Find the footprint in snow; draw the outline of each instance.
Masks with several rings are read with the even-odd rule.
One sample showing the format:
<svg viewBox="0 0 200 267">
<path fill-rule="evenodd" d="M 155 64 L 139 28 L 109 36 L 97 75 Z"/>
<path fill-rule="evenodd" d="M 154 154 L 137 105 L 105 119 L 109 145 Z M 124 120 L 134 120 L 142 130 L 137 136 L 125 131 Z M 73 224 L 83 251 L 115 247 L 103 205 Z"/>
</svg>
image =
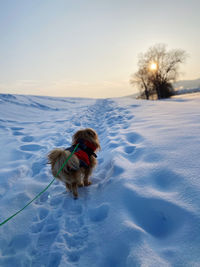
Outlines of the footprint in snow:
<svg viewBox="0 0 200 267">
<path fill-rule="evenodd" d="M 58 195 L 59 196 L 54 196 L 50 201 L 50 206 L 51 204 L 52 208 L 58 208 L 61 204 L 62 206 L 63 201 L 63 197 Z"/>
<path fill-rule="evenodd" d="M 57 267 L 55 266 L 60 266 L 60 262 L 62 257 L 62 254 L 61 253 L 57 251 L 58 252 L 55 252 L 51 253 L 49 261 L 49 265 L 47 266 L 51 266 L 55 267 L 53 266 Z"/>
<path fill-rule="evenodd" d="M 25 128 L 19 127 L 11 127 L 11 130 L 16 131 L 23 130 Z"/>
<path fill-rule="evenodd" d="M 40 233 L 42 231 L 44 224 L 43 220 L 42 222 L 33 223 L 31 226 L 31 232 L 34 234 Z"/>
<path fill-rule="evenodd" d="M 38 151 L 44 148 L 44 146 L 42 146 L 35 144 L 32 144 L 28 145 L 24 145 L 20 146 L 20 149 L 23 151 Z"/>
<path fill-rule="evenodd" d="M 93 222 L 100 222 L 104 220 L 108 217 L 109 209 L 109 205 L 105 203 L 95 208 L 89 210 L 89 219 Z"/>
<path fill-rule="evenodd" d="M 80 258 L 79 252 L 77 251 L 72 251 L 68 253 L 68 260 L 71 262 L 78 262 Z"/>
<path fill-rule="evenodd" d="M 115 132 L 111 132 L 108 134 L 112 137 L 114 137 L 119 133 Z"/>
<path fill-rule="evenodd" d="M 36 217 L 35 215 L 33 222 L 31 226 L 31 232 L 35 234 L 42 232 L 43 228 L 45 224 L 45 221 L 44 221 L 47 217 L 49 213 L 48 209 L 42 207 L 38 209 L 38 213 Z"/>
<path fill-rule="evenodd" d="M 30 235 L 24 234 L 18 234 L 13 236 L 7 246 L 4 247 L 2 252 L 4 256 L 8 255 L 12 255 L 17 253 L 19 250 L 19 252 L 26 248 L 31 244 L 31 240 L 29 236 Z"/>
<path fill-rule="evenodd" d="M 22 151 L 17 150 L 19 149 L 14 149 L 12 152 L 10 159 L 11 160 L 15 161 L 23 159 L 29 159 L 32 155 L 33 154 Z"/>
<path fill-rule="evenodd" d="M 134 104 L 129 106 L 135 108 L 140 107 L 141 106 L 137 104 Z"/>
<path fill-rule="evenodd" d="M 144 154 L 145 148 L 140 147 L 133 149 L 133 152 L 128 154 L 130 155 L 127 157 L 127 161 L 128 160 L 132 163 L 139 161 L 145 154 L 145 152 Z M 131 148 L 128 148 L 129 151 L 131 151 Z"/>
<path fill-rule="evenodd" d="M 53 223 L 50 223 L 46 225 L 45 224 L 44 231 L 48 233 L 57 232 L 58 233 L 59 232 L 59 228 L 57 224 Z"/>
<path fill-rule="evenodd" d="M 125 206 L 127 209 L 135 224 L 136 224 L 142 229 L 149 234 L 157 238 L 162 239 L 166 238 L 171 235 L 182 227 L 188 218 L 192 217 L 188 212 L 174 203 L 169 202 L 163 199 L 150 197 L 145 197 L 137 194 L 132 186 L 127 184 L 127 185 L 124 189 L 124 194 L 122 198 L 126 205 Z"/>
<path fill-rule="evenodd" d="M 45 162 L 44 158 L 43 160 L 36 162 L 33 163 L 31 168 L 32 170 L 32 175 L 33 177 L 41 172 L 44 167 L 45 163 Z"/>
<path fill-rule="evenodd" d="M 109 144 L 109 148 L 112 149 L 116 148 L 120 146 L 120 144 L 115 142 L 110 142 Z"/>
<path fill-rule="evenodd" d="M 78 204 L 78 202 L 76 201 L 73 200 L 75 199 L 71 199 L 69 200 L 68 198 L 64 200 L 63 205 L 64 206 L 62 206 L 64 210 L 65 210 L 68 215 L 81 215 L 83 211 L 83 209 L 82 205 Z"/>
<path fill-rule="evenodd" d="M 49 210 L 45 208 L 39 208 L 39 216 L 40 220 L 42 220 L 47 217 L 47 216 L 49 212 Z"/>
<path fill-rule="evenodd" d="M 180 182 L 183 178 L 184 177 L 179 174 L 174 172 L 169 169 L 162 168 L 158 168 L 160 169 L 155 170 L 151 173 L 150 174 L 150 179 L 151 177 L 155 187 L 161 191 L 165 191 L 173 192 L 180 183 Z"/>
<path fill-rule="evenodd" d="M 34 139 L 34 137 L 32 136 L 25 136 L 20 140 L 23 142 L 32 142 Z"/>
<path fill-rule="evenodd" d="M 69 233 L 68 232 L 64 234 L 64 238 L 68 248 L 71 249 L 77 249 L 75 250 L 82 249 L 84 247 L 86 242 L 87 242 L 88 238 L 88 229 L 85 227 L 81 227 L 78 232 L 73 234 Z"/>
<path fill-rule="evenodd" d="M 15 136 L 21 136 L 25 134 L 20 131 L 24 129 L 25 128 L 19 127 L 11 127 L 10 129 L 12 130 L 12 134 Z"/>
<path fill-rule="evenodd" d="M 134 143 L 132 144 L 137 143 L 138 143 L 143 140 L 142 136 L 134 132 L 130 132 L 132 133 L 127 133 L 126 136 L 126 138 L 129 143 Z"/>
<path fill-rule="evenodd" d="M 103 158 L 99 158 L 98 161 L 98 166 L 104 162 L 104 159 Z"/>
<path fill-rule="evenodd" d="M 76 217 L 72 216 L 72 217 L 70 216 L 65 219 L 65 227 L 66 231 L 72 234 L 72 233 L 76 233 L 80 231 L 79 230 L 84 226 L 84 220 L 83 216 L 80 216 Z"/>
<path fill-rule="evenodd" d="M 59 230 L 59 228 L 56 224 L 52 225 L 49 224 L 45 226 L 39 236 L 37 244 L 37 249 L 40 253 L 44 252 L 49 251 L 51 246 L 55 240 L 58 234 Z"/>
<path fill-rule="evenodd" d="M 75 121 L 74 124 L 76 126 L 81 126 L 81 123 L 79 121 Z"/>
<path fill-rule="evenodd" d="M 37 199 L 36 198 L 35 204 L 38 205 L 42 205 L 48 201 L 49 199 L 49 194 L 47 191 L 45 192 Z"/>
<path fill-rule="evenodd" d="M 25 135 L 21 132 L 17 131 L 13 131 L 13 135 L 16 136 L 20 136 Z"/>
<path fill-rule="evenodd" d="M 7 130 L 6 126 L 0 124 L 0 129 Z"/>
<path fill-rule="evenodd" d="M 87 248 L 88 244 L 88 238 L 89 232 L 87 227 L 86 226 L 84 221 L 83 206 L 78 203 L 74 200 L 66 199 L 62 207 L 65 212 L 66 216 L 65 217 L 65 226 L 64 224 L 65 233 L 62 234 L 62 236 L 61 240 L 63 240 L 67 247 L 68 248 L 66 254 L 68 261 L 73 263 L 78 262 L 80 258 L 81 252 Z"/>
<path fill-rule="evenodd" d="M 127 129 L 129 128 L 130 124 L 126 123 L 125 123 L 122 128 L 126 130 Z"/>
<path fill-rule="evenodd" d="M 136 148 L 136 146 L 125 146 L 124 149 L 125 153 L 130 154 L 134 152 Z"/>
<path fill-rule="evenodd" d="M 125 109 L 121 107 L 119 107 L 115 109 L 116 111 L 120 112 L 124 112 Z"/>
<path fill-rule="evenodd" d="M 111 167 L 111 175 L 112 177 L 121 175 L 124 171 L 124 169 L 119 166 L 115 164 Z"/>
<path fill-rule="evenodd" d="M 134 118 L 134 116 L 132 115 L 130 115 L 125 118 L 129 120 L 130 120 Z"/>
</svg>

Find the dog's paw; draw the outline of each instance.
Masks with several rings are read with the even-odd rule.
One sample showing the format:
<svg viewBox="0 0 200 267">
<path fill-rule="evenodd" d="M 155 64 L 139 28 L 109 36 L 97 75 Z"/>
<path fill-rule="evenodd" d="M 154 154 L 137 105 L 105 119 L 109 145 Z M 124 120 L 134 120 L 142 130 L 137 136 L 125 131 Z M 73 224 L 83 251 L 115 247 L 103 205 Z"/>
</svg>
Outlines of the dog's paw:
<svg viewBox="0 0 200 267">
<path fill-rule="evenodd" d="M 82 183 L 78 184 L 78 187 L 83 187 L 84 185 L 85 184 Z"/>
<path fill-rule="evenodd" d="M 74 200 L 77 200 L 78 198 L 78 194 L 73 194 Z"/>
<path fill-rule="evenodd" d="M 90 181 L 84 181 L 84 186 L 88 186 L 92 184 L 92 182 Z"/>
</svg>

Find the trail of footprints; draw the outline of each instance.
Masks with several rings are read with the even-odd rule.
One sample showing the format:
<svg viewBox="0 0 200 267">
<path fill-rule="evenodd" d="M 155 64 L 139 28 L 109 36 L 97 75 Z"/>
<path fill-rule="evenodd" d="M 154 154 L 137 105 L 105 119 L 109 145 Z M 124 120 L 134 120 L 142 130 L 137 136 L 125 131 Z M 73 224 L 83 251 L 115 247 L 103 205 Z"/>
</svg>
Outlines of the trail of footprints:
<svg viewBox="0 0 200 267">
<path fill-rule="evenodd" d="M 123 199 L 128 212 L 136 224 L 152 236 L 160 239 L 165 238 L 181 228 L 186 219 L 187 210 L 185 211 L 177 205 L 162 199 L 143 197 L 136 193 L 133 187 L 128 188 L 125 186 L 122 191 L 122 199 Z M 112 105 L 112 101 L 107 100 L 103 100 L 101 104 L 104 106 L 103 113 L 101 109 L 96 108 L 96 116 L 100 115 L 101 119 L 97 129 L 101 129 L 100 138 L 101 140 L 101 133 L 103 133 L 105 138 L 105 132 L 108 132 L 108 138 L 103 140 L 104 142 L 102 146 L 105 153 L 117 153 L 123 156 L 127 160 L 134 163 L 141 159 L 148 164 L 155 161 L 158 162 L 163 158 L 161 156 L 155 153 L 149 154 L 145 153 L 145 149 L 142 145 L 144 138 L 137 133 L 129 130 L 129 121 L 135 117 L 128 113 L 126 109 L 113 107 Z M 167 192 L 175 189 L 177 184 L 181 177 L 171 171 L 166 169 L 161 165 L 157 172 L 150 170 L 148 174 L 144 178 L 140 177 L 136 183 L 144 188 L 144 184 L 148 184 L 144 179 L 149 180 L 149 184 L 149 185 L 154 184 L 155 190 Z M 98 184 L 98 188 L 109 185 L 114 181 L 116 177 L 123 175 L 124 169 L 119 166 L 111 159 L 110 162 L 104 162 L 103 158 L 100 158 L 97 173 L 101 179 L 97 180 Z M 109 206 L 105 205 L 102 211 L 105 209 L 105 218 L 109 215 Z M 118 130 L 123 130 L 124 134 L 122 140 L 119 140 Z M 94 210 L 96 214 L 100 213 L 97 208 Z M 153 218 L 151 221 L 148 220 L 149 216 Z M 141 214 L 140 210 L 145 210 L 145 212 Z M 178 215 L 178 221 L 174 215 L 174 214 Z M 192 217 L 192 215 L 188 213 L 188 217 Z M 121 146 L 123 150 L 118 150 Z M 100 216 L 104 217 L 102 212 Z M 121 151 L 125 152 L 123 155 Z"/>
<path fill-rule="evenodd" d="M 76 201 L 67 193 L 50 198 L 46 195 L 42 195 L 38 205 L 44 206 L 48 203 L 51 207 L 51 215 L 44 208 L 40 208 L 37 220 L 32 223 L 32 233 L 38 236 L 37 246 L 39 248 L 34 256 L 36 266 L 45 252 L 43 248 L 47 249 L 47 247 L 43 243 L 48 242 L 48 249 L 55 252 L 51 259 L 51 263 L 42 263 L 46 266 L 56 266 L 68 264 L 77 264 L 81 256 L 88 248 L 90 231 L 87 224 L 95 223 L 94 224 L 103 222 L 109 215 L 109 211 L 110 207 L 107 203 L 103 203 L 96 207 L 88 208 L 85 206 L 82 198 Z M 111 150 L 113 146 L 113 142 L 118 142 L 118 138 L 117 131 L 112 127 L 116 124 L 124 128 L 124 121 L 129 120 L 133 117 L 131 115 L 127 115 L 125 110 L 120 109 L 115 111 L 107 101 L 101 101 L 101 100 L 87 110 L 87 118 L 75 119 L 74 126 L 79 126 L 76 120 L 81 121 L 81 127 L 93 127 L 98 132 L 100 140 L 105 136 L 105 131 L 112 129 L 110 133 L 107 134 L 114 139 L 108 143 L 107 151 Z M 135 145 L 133 145 L 136 134 L 132 136 L 127 134 L 126 138 L 127 138 L 128 147 L 125 153 L 132 153 L 135 149 Z M 117 166 L 112 166 L 112 162 L 110 162 L 111 167 L 111 171 L 110 175 L 118 175 L 124 171 Z M 105 163 L 103 157 L 98 158 L 99 166 L 96 172 L 98 176 L 99 171 Z M 106 109 L 102 111 L 102 105 L 105 105 Z M 113 113 L 116 114 L 113 118 Z M 110 115 L 108 117 L 108 111 Z M 102 182 L 104 182 L 104 176 Z M 94 178 L 93 183 L 95 183 Z"/>
<path fill-rule="evenodd" d="M 33 225 L 32 229 L 32 233 L 36 233 L 38 236 L 36 247 L 33 251 L 34 254 L 35 252 L 33 266 L 40 266 L 37 264 L 44 264 L 44 266 L 59 266 L 61 261 L 74 263 L 78 261 L 82 251 L 84 250 L 88 235 L 88 230 L 84 223 L 83 209 L 82 205 L 72 199 L 63 197 L 65 195 L 61 195 L 56 198 L 56 197 L 49 200 L 48 197 L 46 200 L 52 208 L 51 214 L 43 208 L 40 209 L 38 218 Z M 49 251 L 55 252 L 53 253 L 49 263 L 40 261 L 44 257 L 40 257 Z"/>
<path fill-rule="evenodd" d="M 33 258 L 32 266 L 35 267 L 43 265 L 46 266 L 60 266 L 61 263 L 66 264 L 76 264 L 84 251 L 88 249 L 88 244 L 89 230 L 86 222 L 88 218 L 90 222 L 97 223 L 103 221 L 108 216 L 109 206 L 105 203 L 94 209 L 90 209 L 86 212 L 84 205 L 79 200 L 77 201 L 64 195 L 55 196 L 49 199 L 48 194 L 37 202 L 38 207 L 38 213 L 34 219 L 34 221 L 31 226 L 31 230 L 32 234 L 37 236 L 36 247 L 32 247 L 30 253 Z M 49 262 L 41 262 L 45 253 L 49 253 L 49 251 L 54 252 Z M 50 214 L 48 210 L 43 207 L 49 204 L 52 208 Z"/>
<path fill-rule="evenodd" d="M 37 212 L 30 227 L 30 229 L 32 236 L 29 241 L 25 236 L 16 236 L 11 242 L 10 247 L 17 243 L 21 244 L 21 248 L 25 248 L 29 250 L 30 257 L 32 258 L 31 267 L 44 266 L 66 266 L 66 264 L 77 264 L 83 252 L 87 249 L 89 232 L 87 225 L 87 219 L 92 223 L 97 223 L 105 220 L 109 212 L 109 206 L 105 203 L 95 208 L 87 210 L 81 202 L 81 200 L 75 201 L 72 196 L 66 193 L 51 196 L 47 191 L 35 202 L 37 208 Z M 25 144 L 20 145 L 19 149 L 24 153 L 41 153 L 42 146 L 34 142 L 34 137 L 30 135 L 25 135 L 22 127 L 18 127 L 11 129 L 14 135 L 20 137 L 20 141 Z M 80 120 L 80 118 L 74 119 L 74 128 L 67 130 L 71 135 L 75 128 L 80 128 L 80 124 L 79 121 L 82 121 L 82 127 L 93 127 L 96 122 L 96 117 L 92 120 L 90 119 L 94 117 L 94 112 L 92 109 L 88 111 L 89 113 L 89 118 Z M 32 162 L 32 176 L 35 177 L 40 174 L 44 163 L 44 160 L 39 159 Z M 45 254 L 49 254 L 50 251 L 52 251 L 49 262 L 43 261 Z M 58 182 L 56 185 L 53 189 L 62 187 L 62 192 L 64 189 Z M 62 145 L 57 143 L 55 139 L 55 146 Z M 35 239 L 35 243 L 31 243 L 31 239 Z M 100 129 L 100 123 L 96 128 Z M 35 154 L 34 160 L 37 158 L 37 154 Z"/>
<path fill-rule="evenodd" d="M 160 167 L 158 164 L 157 170 L 153 170 L 149 169 L 148 174 L 147 173 L 140 177 L 134 182 L 136 184 L 144 189 L 145 185 L 151 189 L 151 185 L 153 184 L 155 190 L 159 192 L 167 192 L 165 193 L 176 191 L 176 187 L 179 183 L 179 182 L 183 177 L 162 166 L 162 156 L 153 152 L 150 154 L 146 153 L 145 149 L 142 144 L 144 140 L 142 136 L 135 132 L 129 131 L 129 121 L 134 117 L 128 114 L 126 109 L 120 108 L 112 108 L 112 102 L 111 106 L 107 109 L 105 118 L 106 128 L 109 132 L 109 136 L 111 139 L 106 144 L 109 151 L 113 151 L 119 147 L 123 147 L 124 154 L 121 153 L 121 150 L 116 150 L 116 154 L 118 152 L 133 164 L 140 160 L 147 164 L 157 162 L 157 163 L 161 162 Z M 194 216 L 187 211 L 183 209 L 178 205 L 174 203 L 171 203 L 163 198 L 149 197 L 144 197 L 136 192 L 134 186 L 128 184 L 122 188 L 122 199 L 129 214 L 134 223 L 143 229 L 145 232 L 158 239 L 164 239 L 178 231 L 183 227 L 184 223 L 187 223 L 188 219 Z M 112 183 L 113 177 L 123 175 L 124 169 L 118 166 L 114 163 L 110 162 L 104 167 L 107 171 L 102 173 L 102 176 L 107 177 L 107 184 Z M 121 129 L 124 129 L 124 139 L 119 141 L 119 137 L 116 132 Z M 142 209 L 146 212 L 141 212 Z"/>
<path fill-rule="evenodd" d="M 6 266 L 22 266 L 20 263 L 20 252 L 27 249 L 32 260 L 26 258 L 26 266 L 36 267 L 77 266 L 82 255 L 88 249 L 90 236 L 90 227 L 91 223 L 97 224 L 104 222 L 109 215 L 110 207 L 108 203 L 102 203 L 98 206 L 90 208 L 85 205 L 83 197 L 78 200 L 74 200 L 69 194 L 64 192 L 63 186 L 57 182 L 52 187 L 53 195 L 48 191 L 41 195 L 39 199 L 35 201 L 36 213 L 30 226 L 30 236 L 26 235 L 15 235 L 7 244 L 2 251 L 3 256 L 19 255 L 19 259 L 15 257 L 9 259 Z M 87 197 L 92 198 L 92 190 L 100 190 L 103 186 L 107 186 L 115 180 L 114 178 L 123 175 L 124 169 L 113 162 L 112 156 L 107 157 L 111 159 L 106 162 L 103 156 L 119 152 L 121 156 L 133 163 L 142 158 L 145 154 L 142 146 L 143 138 L 137 133 L 129 130 L 130 121 L 135 117 L 124 108 L 118 107 L 110 100 L 98 100 L 92 107 L 91 105 L 85 112 L 82 111 L 70 121 L 74 124 L 70 127 L 67 127 L 66 134 L 71 136 L 75 129 L 86 127 L 92 127 L 98 132 L 102 147 L 102 151 L 98 159 L 98 166 L 96 171 L 93 176 L 93 185 L 89 190 Z M 140 227 L 147 233 L 156 238 L 165 238 L 180 228 L 186 219 L 186 213 L 178 206 L 161 199 L 144 197 L 136 193 L 134 188 L 129 185 L 122 188 L 122 199 L 128 212 L 134 223 Z M 10 128 L 13 135 L 20 139 L 20 143 L 19 149 L 23 156 L 27 159 L 35 152 L 31 169 L 34 178 L 40 175 L 41 171 L 43 182 L 45 175 L 43 168 L 44 160 L 37 156 L 45 147 L 38 145 L 33 136 L 24 133 L 24 128 L 20 126 Z M 146 182 L 145 179 L 150 179 L 154 181 L 155 188 L 159 191 L 169 191 L 176 186 L 176 182 L 182 178 L 166 169 L 163 175 L 162 166 L 157 172 L 153 171 L 146 177 L 141 177 L 138 183 L 144 186 Z M 58 135 L 58 138 L 50 137 L 49 140 L 53 142 L 55 146 L 66 146 L 65 139 Z M 124 135 L 118 135 L 118 131 L 123 131 Z M 146 162 L 151 162 L 152 154 L 151 159 L 146 157 Z M 178 214 L 178 219 L 175 220 L 174 214 Z M 83 189 L 81 193 L 84 196 L 83 192 L 88 190 Z M 149 222 L 148 217 L 154 218 Z M 137 109 L 137 104 L 132 106 Z M 154 157 L 159 159 L 159 154 Z M 47 183 L 50 177 L 46 177 Z M 140 211 L 145 209 L 145 213 Z M 192 217 L 189 213 L 187 217 Z M 107 138 L 104 138 L 107 132 Z"/>
<path fill-rule="evenodd" d="M 101 100 L 100 106 L 104 106 L 104 109 L 96 110 L 96 117 L 100 112 L 101 118 L 100 123 L 98 128 L 102 130 L 104 143 L 102 145 L 104 153 L 107 154 L 122 155 L 126 160 L 128 159 L 131 163 L 135 162 L 140 159 L 143 150 L 140 144 L 141 144 L 144 138 L 137 133 L 129 130 L 129 126 L 132 125 L 130 122 L 134 117 L 128 110 L 122 107 L 116 107 L 116 103 L 111 100 Z M 105 180 L 110 183 L 113 178 L 122 174 L 124 170 L 111 160 L 110 162 L 104 163 L 107 165 L 102 164 L 103 162 L 103 158 L 99 158 L 99 171 L 103 181 L 99 185 L 104 184 Z M 105 138 L 105 132 L 107 132 L 107 138 Z M 139 107 L 136 104 L 133 108 Z M 101 132 L 100 134 L 100 140 L 101 138 Z M 123 131 L 124 135 L 121 134 Z M 104 170 L 108 170 L 105 172 Z"/>
<path fill-rule="evenodd" d="M 52 195 L 48 192 L 43 193 L 40 198 L 36 200 L 34 205 L 38 208 L 32 223 L 30 223 L 30 229 L 32 237 L 22 236 L 15 236 L 10 242 L 8 251 L 4 251 L 5 256 L 17 252 L 13 247 L 18 247 L 22 249 L 28 249 L 32 260 L 31 267 L 46 266 L 51 267 L 71 265 L 72 266 L 76 265 L 84 251 L 88 249 L 90 232 L 88 224 L 94 223 L 94 224 L 103 222 L 109 215 L 109 204 L 103 203 L 96 207 L 88 208 L 85 206 L 82 199 L 76 201 L 67 193 L 63 193 L 64 188 L 57 181 L 52 189 L 56 193 Z M 136 133 L 126 131 L 129 127 L 129 121 L 135 118 L 126 109 L 114 106 L 112 100 L 97 100 L 96 104 L 89 107 L 85 113 L 78 114 L 71 120 L 73 124 L 71 128 L 66 129 L 68 135 L 72 135 L 74 130 L 85 127 L 92 127 L 98 132 L 100 140 L 105 141 L 102 144 L 103 153 L 113 153 L 119 146 L 123 147 L 125 157 L 131 161 L 135 158 L 135 154 L 137 150 L 137 145 L 143 138 Z M 44 180 L 43 164 L 46 163 L 40 157 L 41 150 L 46 148 L 36 143 L 33 136 L 25 134 L 23 127 L 12 127 L 11 130 L 13 135 L 20 139 L 21 143 L 19 149 L 27 159 L 32 153 L 36 153 L 33 159 L 31 168 L 32 172 L 32 177 L 36 178 L 41 172 Z M 93 183 L 98 185 L 98 188 L 107 184 L 112 183 L 112 178 L 120 175 L 125 171 L 110 160 L 107 163 L 101 155 L 98 160 L 99 165 L 94 176 Z M 55 146 L 65 145 L 66 139 L 58 138 L 54 140 Z M 125 130 L 124 140 L 119 140 L 118 130 Z M 45 254 L 49 255 L 51 252 L 50 262 L 45 262 Z M 104 138 L 107 131 L 108 138 Z M 33 244 L 31 238 L 36 241 Z M 39 156 L 37 160 L 37 152 Z"/>
</svg>

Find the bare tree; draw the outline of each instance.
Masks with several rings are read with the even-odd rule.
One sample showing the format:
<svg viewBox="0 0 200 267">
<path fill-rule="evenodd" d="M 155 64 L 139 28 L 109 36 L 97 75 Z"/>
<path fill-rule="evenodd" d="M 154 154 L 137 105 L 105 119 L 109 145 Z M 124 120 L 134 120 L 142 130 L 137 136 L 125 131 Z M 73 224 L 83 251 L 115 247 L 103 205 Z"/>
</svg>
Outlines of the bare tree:
<svg viewBox="0 0 200 267">
<path fill-rule="evenodd" d="M 158 99 L 170 97 L 173 93 L 173 88 L 172 83 L 177 79 L 179 72 L 179 68 L 180 64 L 184 62 L 187 55 L 185 51 L 180 49 L 175 49 L 168 51 L 166 49 L 166 45 L 162 44 L 158 44 L 148 49 L 146 53 L 139 55 L 138 66 L 138 71 L 132 75 L 130 83 L 139 87 L 141 93 L 141 97 L 145 96 L 147 100 L 148 99 L 156 94 Z"/>
</svg>

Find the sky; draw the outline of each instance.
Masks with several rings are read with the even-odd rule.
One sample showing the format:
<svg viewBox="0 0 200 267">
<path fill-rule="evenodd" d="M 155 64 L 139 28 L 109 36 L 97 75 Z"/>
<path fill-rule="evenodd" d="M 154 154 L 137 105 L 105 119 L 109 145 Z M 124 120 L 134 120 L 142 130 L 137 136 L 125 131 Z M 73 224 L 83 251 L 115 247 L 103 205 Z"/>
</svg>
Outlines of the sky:
<svg viewBox="0 0 200 267">
<path fill-rule="evenodd" d="M 116 97 L 134 94 L 137 90 L 131 86 L 129 81 L 132 74 L 137 71 L 138 55 L 147 51 L 149 47 L 159 43 L 167 44 L 167 49 L 184 49 L 189 55 L 186 62 L 182 67 L 180 79 L 195 79 L 200 78 L 200 18 L 199 14 L 200 6 L 200 0 L 135 0 L 29 0 L 0 0 L 0 93 L 24 94 L 58 96 L 75 97 Z"/>
</svg>

